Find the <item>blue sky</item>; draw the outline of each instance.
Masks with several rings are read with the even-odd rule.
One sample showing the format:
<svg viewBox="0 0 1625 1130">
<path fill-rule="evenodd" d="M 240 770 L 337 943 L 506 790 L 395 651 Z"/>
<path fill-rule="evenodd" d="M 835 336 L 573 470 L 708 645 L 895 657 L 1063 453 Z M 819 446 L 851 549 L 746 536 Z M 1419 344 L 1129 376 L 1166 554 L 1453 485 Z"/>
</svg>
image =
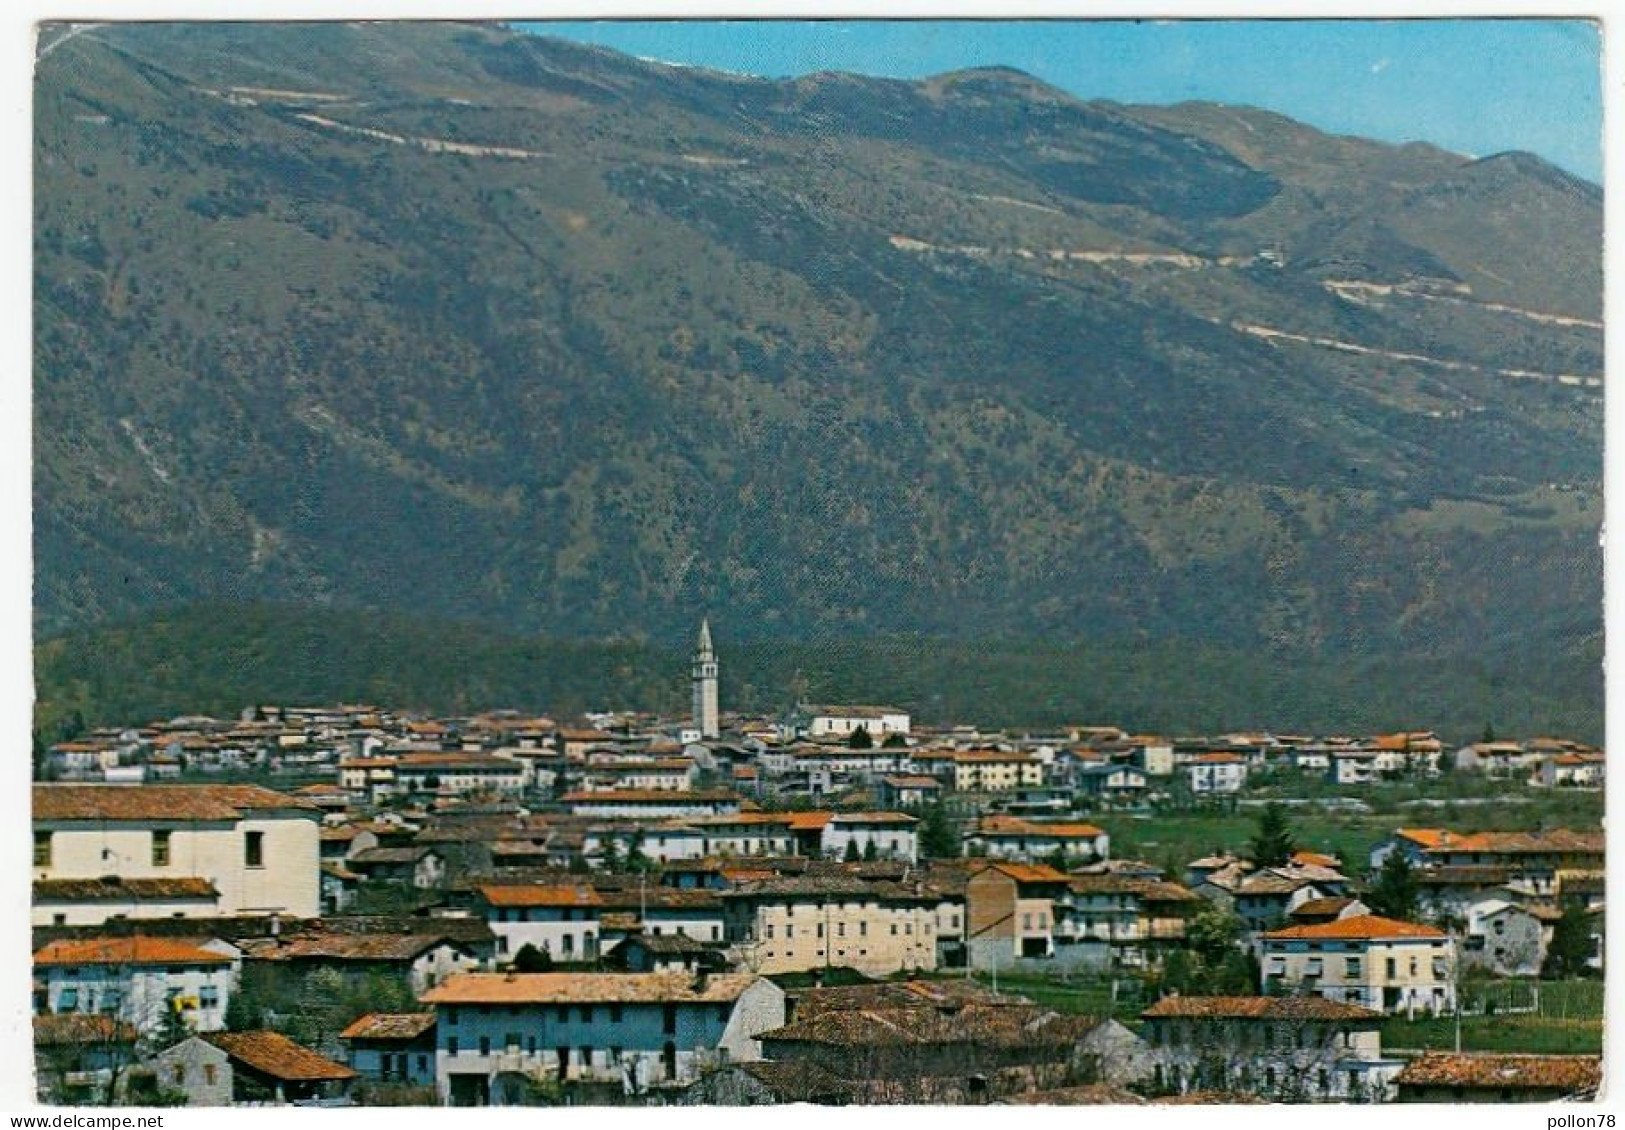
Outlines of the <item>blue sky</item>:
<svg viewBox="0 0 1625 1130">
<path fill-rule="evenodd" d="M 1398 142 L 1422 139 L 1475 157 L 1514 148 L 1528 150 L 1600 184 L 1602 176 L 1601 34 L 1586 20 L 1458 20 L 995 22 L 932 21 L 580 22 L 519 25 L 645 57 L 774 77 L 833 70 L 909 78 L 980 65 L 1012 65 L 1082 97 L 1156 103 L 1198 99 L 1253 105 L 1282 112 L 1322 129 Z"/>
</svg>

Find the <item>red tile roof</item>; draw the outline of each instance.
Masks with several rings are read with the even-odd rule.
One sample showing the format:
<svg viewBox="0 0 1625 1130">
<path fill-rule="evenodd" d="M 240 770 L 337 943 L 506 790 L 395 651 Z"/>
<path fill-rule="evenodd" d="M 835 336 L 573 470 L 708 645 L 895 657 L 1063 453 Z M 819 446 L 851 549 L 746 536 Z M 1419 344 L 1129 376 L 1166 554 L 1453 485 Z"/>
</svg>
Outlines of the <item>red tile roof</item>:
<svg viewBox="0 0 1625 1130">
<path fill-rule="evenodd" d="M 1068 883 L 1070 878 L 1067 874 L 1045 864 L 1033 864 L 1005 861 L 995 861 L 977 871 L 997 870 L 1020 883 Z"/>
<path fill-rule="evenodd" d="M 358 1077 L 354 1070 L 334 1062 L 276 1032 L 270 1031 L 220 1032 L 204 1034 L 201 1038 L 225 1052 L 229 1057 L 267 1076 L 289 1082 L 315 1082 L 348 1080 Z"/>
<path fill-rule="evenodd" d="M 35 785 L 33 786 L 33 814 L 35 821 L 233 821 L 252 811 L 265 810 L 321 811 L 311 802 L 255 785 Z"/>
<path fill-rule="evenodd" d="M 694 1003 L 725 1003 L 733 1001 L 760 978 L 750 973 L 717 974 L 699 983 L 693 975 L 683 972 L 613 974 L 555 973 L 457 973 L 419 998 L 423 1003 L 436 1005 L 483 1004 Z"/>
<path fill-rule="evenodd" d="M 196 877 L 154 878 L 126 878 L 111 876 L 94 879 L 58 879 L 33 881 L 33 899 L 34 903 L 49 902 L 212 900 L 218 899 L 218 892 L 210 880 Z"/>
<path fill-rule="evenodd" d="M 1427 925 L 1405 922 L 1374 915 L 1361 915 L 1313 925 L 1295 926 L 1269 932 L 1264 935 L 1265 940 L 1371 940 L 1397 938 L 1419 938 L 1442 939 L 1447 937 L 1444 931 Z"/>
<path fill-rule="evenodd" d="M 1527 1055 L 1427 1053 L 1409 1063 L 1394 1080 L 1398 1086 L 1426 1086 L 1531 1089 L 1577 1092 L 1595 1089 L 1601 1082 L 1601 1057 L 1578 1055 Z"/>
<path fill-rule="evenodd" d="M 35 966 L 118 965 L 230 965 L 231 957 L 202 949 L 192 944 L 165 938 L 136 936 L 125 938 L 111 938 L 61 939 L 51 942 L 33 955 Z"/>
<path fill-rule="evenodd" d="M 1296 1020 L 1362 1020 L 1381 1021 L 1383 1014 L 1374 1010 L 1317 996 L 1271 997 L 1258 996 L 1208 997 L 1171 995 L 1164 997 L 1140 1014 L 1143 1019 L 1191 1018 L 1196 1019 Z"/>
<path fill-rule="evenodd" d="M 576 885 L 484 885 L 479 888 L 480 895 L 491 905 L 498 907 L 590 907 L 601 906 L 604 900 L 592 887 Z"/>
<path fill-rule="evenodd" d="M 340 1033 L 340 1039 L 390 1040 L 411 1041 L 421 1036 L 436 1025 L 436 1014 L 432 1011 L 420 1013 L 369 1013 L 356 1020 Z"/>
</svg>

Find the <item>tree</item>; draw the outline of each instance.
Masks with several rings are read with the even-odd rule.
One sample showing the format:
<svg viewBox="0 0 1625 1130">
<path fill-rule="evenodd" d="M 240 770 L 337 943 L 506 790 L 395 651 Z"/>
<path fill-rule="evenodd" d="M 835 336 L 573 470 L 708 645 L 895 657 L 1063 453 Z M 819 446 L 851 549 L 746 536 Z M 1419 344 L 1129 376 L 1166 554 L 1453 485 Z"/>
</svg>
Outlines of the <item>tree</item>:
<svg viewBox="0 0 1625 1130">
<path fill-rule="evenodd" d="M 1177 948 L 1168 953 L 1163 965 L 1160 980 L 1161 993 L 1165 995 L 1172 993 L 1188 994 L 1192 989 L 1194 975 L 1191 955 L 1187 949 Z"/>
<path fill-rule="evenodd" d="M 860 853 L 855 840 L 849 839 L 846 846 L 844 856 L 844 861 L 851 863 L 860 861 Z"/>
<path fill-rule="evenodd" d="M 149 1056 L 174 1046 L 191 1037 L 194 1033 L 192 1029 L 186 1022 L 174 999 L 167 1000 L 159 1015 L 157 1024 L 145 1041 Z"/>
<path fill-rule="evenodd" d="M 1289 862 L 1296 849 L 1295 841 L 1287 820 L 1284 806 L 1272 801 L 1265 806 L 1259 818 L 1257 829 L 1250 845 L 1250 855 L 1253 863 L 1260 868 L 1281 866 Z"/>
<path fill-rule="evenodd" d="M 874 838 L 870 838 L 865 844 L 862 855 L 863 860 L 867 862 L 873 862 L 879 859 L 878 843 Z"/>
<path fill-rule="evenodd" d="M 1407 855 L 1403 851 L 1393 850 L 1385 857 L 1377 878 L 1364 900 L 1376 915 L 1404 921 L 1413 919 L 1418 913 L 1418 886 L 1412 865 Z"/>
<path fill-rule="evenodd" d="M 885 738 L 882 744 L 883 748 L 906 748 L 908 743 L 904 734 L 900 732 L 894 731 Z"/>
<path fill-rule="evenodd" d="M 1210 981 L 1211 990 L 1215 995 L 1230 996 L 1250 996 L 1257 994 L 1260 978 L 1257 962 L 1251 955 L 1239 949 L 1232 949 L 1221 961 Z"/>
<path fill-rule="evenodd" d="M 1495 742 L 1497 739 L 1492 723 L 1486 722 L 1482 736 L 1481 741 L 1486 744 Z"/>
<path fill-rule="evenodd" d="M 866 727 L 860 724 L 850 735 L 848 741 L 849 748 L 856 749 L 873 749 L 873 740 Z"/>
<path fill-rule="evenodd" d="M 599 863 L 603 870 L 612 872 L 618 870 L 622 863 L 619 845 L 613 832 L 607 832 L 602 840 L 597 854 Z"/>
<path fill-rule="evenodd" d="M 939 800 L 924 810 L 918 829 L 918 844 L 921 854 L 927 858 L 945 859 L 958 858 L 961 853 L 961 843 L 959 834 L 949 814 L 946 804 Z"/>
<path fill-rule="evenodd" d="M 554 965 L 552 957 L 546 950 L 542 950 L 531 943 L 525 943 L 515 954 L 512 964 L 514 971 L 522 973 L 539 973 L 552 972 Z"/>
<path fill-rule="evenodd" d="M 644 851 L 644 834 L 640 828 L 634 834 L 629 846 L 625 861 L 626 869 L 633 872 L 646 872 L 654 869 L 654 863 Z"/>
<path fill-rule="evenodd" d="M 1588 914 L 1578 903 L 1566 906 L 1554 928 L 1541 976 L 1550 979 L 1566 979 L 1584 976 L 1591 972 L 1588 963 L 1593 955 L 1594 945 Z"/>
<path fill-rule="evenodd" d="M 1235 913 L 1223 907 L 1213 905 L 1200 910 L 1189 919 L 1186 925 L 1186 940 L 1192 952 L 1206 964 L 1212 966 L 1218 966 L 1234 948 L 1243 931 L 1243 923 Z"/>
<path fill-rule="evenodd" d="M 1067 872 L 1070 866 L 1070 860 L 1065 849 L 1064 845 L 1058 845 L 1049 856 L 1046 861 L 1048 865 L 1058 871 Z"/>
</svg>

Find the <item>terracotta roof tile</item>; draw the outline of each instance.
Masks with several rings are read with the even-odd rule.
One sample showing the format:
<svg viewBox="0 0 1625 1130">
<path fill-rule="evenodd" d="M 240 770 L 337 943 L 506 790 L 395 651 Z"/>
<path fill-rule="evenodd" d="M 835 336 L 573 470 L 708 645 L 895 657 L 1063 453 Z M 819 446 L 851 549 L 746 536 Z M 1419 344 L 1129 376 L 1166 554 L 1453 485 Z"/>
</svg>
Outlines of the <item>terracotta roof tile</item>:
<svg viewBox="0 0 1625 1130">
<path fill-rule="evenodd" d="M 1400 1086 L 1445 1086 L 1582 1091 L 1597 1087 L 1601 1080 L 1601 1059 L 1595 1056 L 1567 1055 L 1434 1054 L 1428 1053 L 1410 1062 L 1394 1080 Z"/>
<path fill-rule="evenodd" d="M 687 972 L 610 974 L 554 973 L 457 973 L 419 998 L 423 1003 L 436 1005 L 483 1004 L 698 1003 L 724 1003 L 734 1001 L 760 978 L 750 973 L 717 974 L 700 981 Z"/>
<path fill-rule="evenodd" d="M 110 876 L 96 879 L 60 879 L 36 880 L 32 883 L 34 903 L 65 901 L 81 902 L 116 901 L 216 900 L 220 895 L 210 880 L 197 877 L 151 878 L 127 878 Z"/>
<path fill-rule="evenodd" d="M 1005 861 L 995 861 L 980 869 L 978 873 L 989 870 L 996 870 L 1021 883 L 1068 883 L 1072 877 L 1045 864 L 1033 864 Z"/>
<path fill-rule="evenodd" d="M 1362 1020 L 1381 1021 L 1383 1014 L 1363 1007 L 1318 996 L 1266 997 L 1262 996 L 1208 997 L 1171 995 L 1164 997 L 1140 1014 L 1143 1019 L 1160 1019 L 1181 1018 L 1229 1020 Z"/>
<path fill-rule="evenodd" d="M 1443 939 L 1447 937 L 1444 931 L 1425 925 L 1400 921 L 1373 915 L 1360 915 L 1320 924 L 1289 927 L 1264 934 L 1265 940 L 1311 940 L 1413 938 Z"/>
<path fill-rule="evenodd" d="M 312 1082 L 349 1080 L 357 1077 L 357 1073 L 349 1068 L 334 1062 L 276 1032 L 268 1031 L 220 1032 L 204 1034 L 200 1038 L 219 1048 L 232 1058 L 265 1075 L 285 1081 Z"/>
<path fill-rule="evenodd" d="M 579 885 L 482 885 L 478 892 L 491 906 L 499 907 L 595 907 L 604 905 L 602 897 L 589 886 Z"/>
<path fill-rule="evenodd" d="M 294 810 L 315 813 L 321 811 L 311 802 L 255 785 L 50 785 L 33 786 L 33 814 L 35 821 L 232 821 L 253 810 Z"/>
<path fill-rule="evenodd" d="M 33 955 L 35 966 L 117 965 L 229 965 L 233 961 L 230 957 L 202 949 L 193 944 L 168 938 L 136 936 L 123 938 L 60 939 L 48 944 Z"/>
<path fill-rule="evenodd" d="M 393 1040 L 408 1041 L 416 1039 L 436 1026 L 436 1014 L 432 1011 L 420 1013 L 369 1013 L 356 1020 L 340 1033 L 340 1039 Z"/>
</svg>

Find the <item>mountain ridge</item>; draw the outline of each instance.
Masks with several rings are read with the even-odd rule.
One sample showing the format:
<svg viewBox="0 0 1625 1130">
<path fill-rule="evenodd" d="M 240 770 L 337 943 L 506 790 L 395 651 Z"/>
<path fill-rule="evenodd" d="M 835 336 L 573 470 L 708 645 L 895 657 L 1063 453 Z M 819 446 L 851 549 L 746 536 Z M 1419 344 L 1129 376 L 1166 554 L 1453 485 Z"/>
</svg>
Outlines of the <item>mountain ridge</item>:
<svg viewBox="0 0 1625 1130">
<path fill-rule="evenodd" d="M 1570 655 L 1600 622 L 1601 216 L 1596 197 L 1520 159 L 1470 161 L 1430 149 L 1337 138 L 1267 112 L 1032 99 L 989 77 L 804 85 L 641 63 L 602 49 L 471 25 L 124 25 L 60 39 L 36 76 L 36 627 L 46 634 L 216 597 L 400 610 L 564 635 L 678 630 L 701 608 L 737 608 L 745 634 L 833 640 L 850 633 L 1139 635 L 1250 647 L 1266 655 L 1433 655 L 1452 663 L 1516 637 Z"/>
</svg>

